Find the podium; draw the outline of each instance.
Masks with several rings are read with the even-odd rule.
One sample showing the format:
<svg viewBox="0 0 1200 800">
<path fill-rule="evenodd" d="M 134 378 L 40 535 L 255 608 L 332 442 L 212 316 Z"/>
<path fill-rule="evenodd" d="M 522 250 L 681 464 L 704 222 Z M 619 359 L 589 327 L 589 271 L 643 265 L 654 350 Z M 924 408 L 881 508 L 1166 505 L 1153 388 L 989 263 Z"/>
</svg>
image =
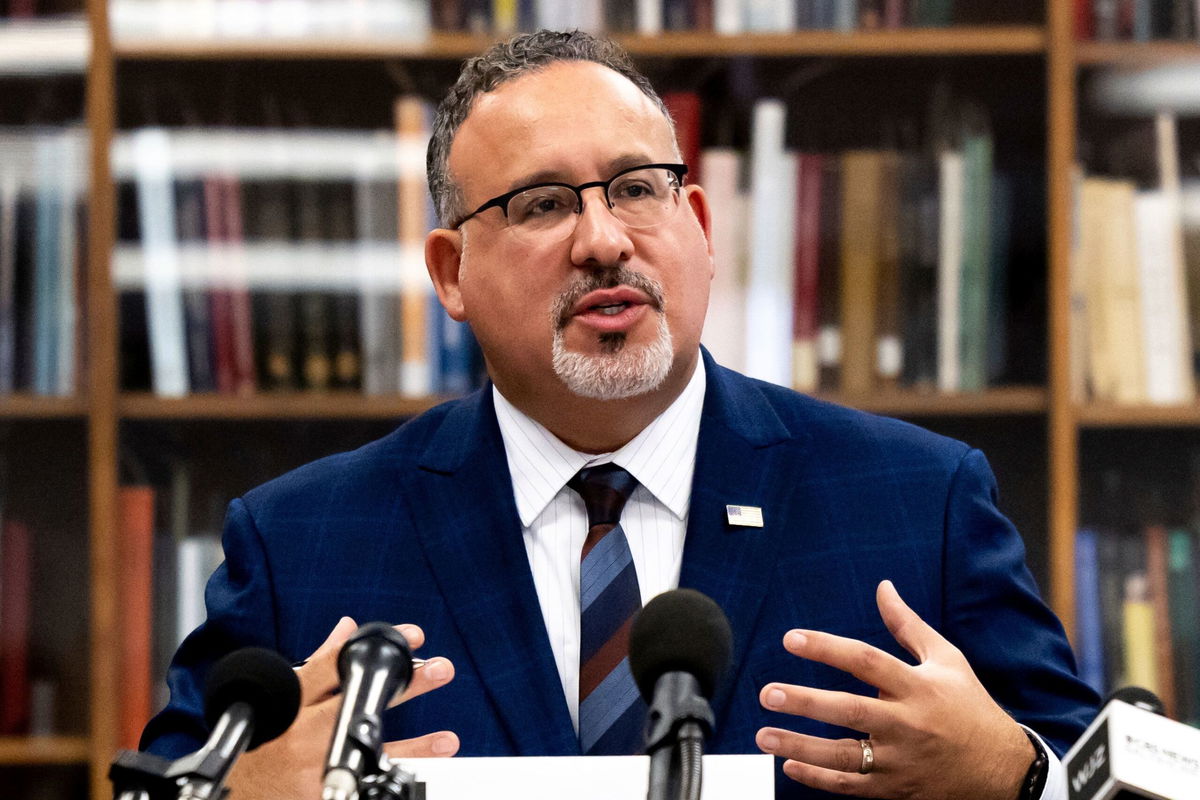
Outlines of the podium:
<svg viewBox="0 0 1200 800">
<path fill-rule="evenodd" d="M 493 800 L 646 800 L 649 767 L 649 756 L 495 757 L 433 759 L 399 759 L 400 766 L 415 776 L 420 785 L 417 798 L 425 800 L 476 800 L 484 796 Z M 736 797 L 740 800 L 772 800 L 774 793 L 773 757 L 765 754 L 748 755 L 704 755 L 702 800 Z"/>
</svg>

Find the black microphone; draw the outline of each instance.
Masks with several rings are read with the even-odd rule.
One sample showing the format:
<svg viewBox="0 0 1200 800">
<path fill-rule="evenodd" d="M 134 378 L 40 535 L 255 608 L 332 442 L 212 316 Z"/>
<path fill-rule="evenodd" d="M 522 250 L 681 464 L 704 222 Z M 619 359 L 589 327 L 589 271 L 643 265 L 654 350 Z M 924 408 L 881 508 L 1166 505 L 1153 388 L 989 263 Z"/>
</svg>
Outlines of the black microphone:
<svg viewBox="0 0 1200 800">
<path fill-rule="evenodd" d="M 362 625 L 343 645 L 338 658 L 338 666 L 343 698 L 331 741 L 324 777 L 323 800 L 354 800 L 358 797 L 360 781 L 367 775 L 379 772 L 382 743 L 382 714 L 391 698 L 407 687 L 413 675 L 411 651 L 405 638 L 390 625 L 379 621 Z"/>
<path fill-rule="evenodd" d="M 1141 687 L 1130 686 L 1117 689 L 1108 696 L 1097 717 L 1064 757 L 1070 800 L 1121 800 L 1137 798 L 1154 798 L 1158 800 L 1183 800 L 1196 797 L 1196 787 L 1200 781 L 1200 730 L 1163 716 L 1164 704 L 1154 693 Z"/>
<path fill-rule="evenodd" d="M 279 654 L 265 648 L 247 647 L 230 653 L 215 664 L 206 679 L 204 711 L 206 720 L 212 729 L 206 744 L 198 751 L 172 762 L 146 753 L 123 751 L 114 762 L 109 774 L 114 786 L 114 796 L 126 800 L 166 800 L 173 797 L 182 800 L 209 800 L 223 797 L 223 784 L 234 764 L 241 754 L 277 737 L 287 730 L 298 713 L 300 702 L 299 681 L 289 663 Z"/>
<path fill-rule="evenodd" d="M 639 612 L 631 627 L 629 651 L 630 670 L 643 698 L 649 705 L 646 733 L 646 750 L 651 758 L 648 800 L 664 800 L 671 797 L 700 798 L 703 743 L 715 724 L 709 701 L 731 658 L 732 634 L 726 615 L 712 599 L 693 589 L 676 589 L 656 596 Z"/>
</svg>

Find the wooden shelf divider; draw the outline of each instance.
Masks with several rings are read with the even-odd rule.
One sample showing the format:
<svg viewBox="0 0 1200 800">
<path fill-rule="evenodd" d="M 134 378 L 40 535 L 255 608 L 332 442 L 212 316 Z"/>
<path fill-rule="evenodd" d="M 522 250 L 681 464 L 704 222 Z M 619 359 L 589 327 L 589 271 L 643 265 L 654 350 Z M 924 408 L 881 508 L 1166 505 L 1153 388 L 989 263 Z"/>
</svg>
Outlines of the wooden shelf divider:
<svg viewBox="0 0 1200 800">
<path fill-rule="evenodd" d="M 0 736 L 0 766 L 53 765 L 88 764 L 91 754 L 91 743 L 86 737 L 59 736 L 37 737 Z"/>
</svg>

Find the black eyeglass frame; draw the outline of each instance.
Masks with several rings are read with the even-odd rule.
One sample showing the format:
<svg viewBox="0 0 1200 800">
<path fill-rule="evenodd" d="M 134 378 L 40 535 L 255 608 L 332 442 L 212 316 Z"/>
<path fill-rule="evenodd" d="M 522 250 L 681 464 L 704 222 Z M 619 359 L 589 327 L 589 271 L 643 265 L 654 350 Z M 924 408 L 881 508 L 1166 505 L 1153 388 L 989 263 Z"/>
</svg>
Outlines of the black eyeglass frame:
<svg viewBox="0 0 1200 800">
<path fill-rule="evenodd" d="M 575 185 L 559 182 L 541 182 L 524 186 L 490 199 L 449 227 L 451 229 L 457 229 L 474 217 L 493 207 L 499 208 L 507 220 L 507 205 L 516 196 L 533 189 L 555 186 L 572 190 L 577 198 L 575 213 L 581 213 L 583 205 L 582 191 L 595 187 L 602 187 L 606 204 L 611 209 L 613 205 L 608 196 L 609 188 L 613 182 L 628 173 L 647 169 L 666 169 L 675 175 L 681 189 L 684 185 L 684 178 L 688 171 L 687 165 L 678 163 L 652 163 L 633 166 L 623 169 L 605 181 L 596 181 Z"/>
</svg>

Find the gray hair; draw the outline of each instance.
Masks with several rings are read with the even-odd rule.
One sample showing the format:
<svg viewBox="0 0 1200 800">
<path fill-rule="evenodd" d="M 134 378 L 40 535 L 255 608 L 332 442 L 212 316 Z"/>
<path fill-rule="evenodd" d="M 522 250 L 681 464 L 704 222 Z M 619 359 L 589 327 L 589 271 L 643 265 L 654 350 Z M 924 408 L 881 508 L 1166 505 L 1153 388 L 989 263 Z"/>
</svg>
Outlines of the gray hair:
<svg viewBox="0 0 1200 800">
<path fill-rule="evenodd" d="M 518 34 L 505 42 L 495 44 L 481 55 L 470 59 L 465 63 L 457 80 L 438 106 L 427 151 L 427 178 L 436 211 L 443 225 L 463 213 L 461 190 L 449 173 L 448 159 L 453 138 L 479 95 L 492 91 L 502 84 L 528 73 L 536 72 L 553 63 L 565 61 L 591 61 L 607 67 L 627 78 L 660 109 L 673 129 L 669 112 L 647 78 L 636 69 L 626 51 L 613 41 L 579 31 L 561 32 L 541 30 L 533 33 Z"/>
</svg>

